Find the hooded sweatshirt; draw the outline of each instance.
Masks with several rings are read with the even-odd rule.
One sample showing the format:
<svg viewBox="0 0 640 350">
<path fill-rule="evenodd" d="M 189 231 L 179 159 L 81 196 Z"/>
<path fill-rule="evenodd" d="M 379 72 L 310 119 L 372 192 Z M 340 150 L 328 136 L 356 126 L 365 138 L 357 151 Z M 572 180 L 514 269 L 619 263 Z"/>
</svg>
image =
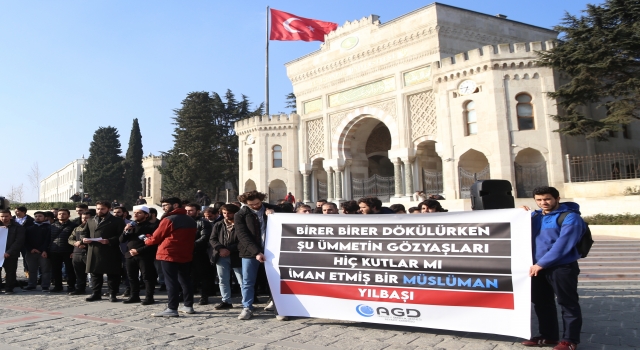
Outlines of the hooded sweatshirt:
<svg viewBox="0 0 640 350">
<path fill-rule="evenodd" d="M 578 260 L 581 256 L 576 247 L 583 235 L 586 227 L 585 223 L 581 217 L 578 204 L 573 202 L 563 202 L 556 210 L 543 216 L 541 209 L 532 212 L 532 236 L 533 262 L 538 265 L 544 268 L 548 268 L 560 265 L 568 264 Z M 564 212 L 570 212 L 565 218 L 561 228 L 557 224 L 558 216 Z"/>
</svg>

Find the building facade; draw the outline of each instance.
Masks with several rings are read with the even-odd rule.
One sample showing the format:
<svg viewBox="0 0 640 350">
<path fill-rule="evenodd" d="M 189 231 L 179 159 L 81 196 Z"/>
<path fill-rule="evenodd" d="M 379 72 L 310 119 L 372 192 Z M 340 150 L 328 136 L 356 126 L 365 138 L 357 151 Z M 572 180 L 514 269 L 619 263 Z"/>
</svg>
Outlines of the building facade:
<svg viewBox="0 0 640 350">
<path fill-rule="evenodd" d="M 514 185 L 514 196 L 529 197 L 534 186 L 549 185 L 561 189 L 575 177 L 574 159 L 606 153 L 638 151 L 640 144 L 630 136 L 640 132 L 636 123 L 607 142 L 597 142 L 580 137 L 567 137 L 554 132 L 560 126 L 548 116 L 562 113 L 545 93 L 553 91 L 567 79 L 561 73 L 536 65 L 537 53 L 553 47 L 557 33 L 551 30 L 509 20 L 503 15 L 493 16 L 435 3 L 382 24 L 375 15 L 345 24 L 328 35 L 319 50 L 285 64 L 296 96 L 298 114 L 255 117 L 237 122 L 234 128 L 239 137 L 240 187 L 269 192 L 269 201 L 277 201 L 289 192 L 306 202 L 324 198 L 336 202 L 375 194 L 386 202 L 410 197 L 416 190 L 441 194 L 448 199 L 468 198 L 470 185 L 479 179 L 507 179 Z M 623 166 L 615 160 L 601 169 L 592 166 L 578 171 L 610 173 Z M 637 163 L 625 164 L 627 176 L 635 176 Z M 604 115 L 605 111 L 593 107 L 588 111 L 592 116 Z"/>
<path fill-rule="evenodd" d="M 162 197 L 162 176 L 158 168 L 164 166 L 165 164 L 162 156 L 156 156 L 149 154 L 148 156 L 143 158 L 142 163 L 144 171 L 142 182 L 143 191 L 142 195 L 149 205 L 159 205 Z"/>
<path fill-rule="evenodd" d="M 82 197 L 83 189 L 83 176 L 85 161 L 84 157 L 81 159 L 76 159 L 57 171 L 40 181 L 40 189 L 38 201 L 41 202 L 69 202 L 72 200 L 69 198 L 78 192 Z"/>
</svg>

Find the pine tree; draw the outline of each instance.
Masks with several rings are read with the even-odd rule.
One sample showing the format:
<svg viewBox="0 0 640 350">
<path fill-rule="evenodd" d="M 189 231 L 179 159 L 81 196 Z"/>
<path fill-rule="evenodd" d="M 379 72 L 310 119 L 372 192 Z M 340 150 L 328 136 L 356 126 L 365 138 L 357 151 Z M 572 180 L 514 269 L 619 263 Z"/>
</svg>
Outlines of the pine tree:
<svg viewBox="0 0 640 350">
<path fill-rule="evenodd" d="M 600 140 L 607 140 L 611 131 L 619 131 L 622 126 L 640 119 L 640 2 L 636 0 L 607 0 L 601 5 L 588 5 L 582 17 L 566 14 L 561 24 L 553 28 L 563 34 L 557 46 L 549 51 L 540 53 L 540 65 L 566 72 L 571 77 L 570 81 L 548 95 L 556 100 L 565 113 L 558 115 L 552 115 L 553 119 L 561 123 L 561 128 L 557 131 L 569 135 L 583 135 Z M 607 109 L 607 117 L 598 120 L 586 113 L 591 102 Z"/>
<path fill-rule="evenodd" d="M 296 97 L 294 93 L 292 92 L 285 96 L 286 100 L 285 101 L 286 105 L 285 106 L 286 108 L 291 109 L 291 113 L 296 113 L 297 105 Z"/>
<path fill-rule="evenodd" d="M 166 165 L 159 170 L 163 176 L 163 192 L 165 196 L 175 196 L 185 199 L 193 199 L 197 190 L 202 190 L 214 201 L 219 191 L 223 189 L 226 181 L 232 182 L 237 188 L 238 166 L 238 140 L 232 125 L 239 120 L 262 112 L 262 104 L 256 110 L 250 111 L 251 104 L 246 96 L 242 95 L 242 100 L 238 102 L 231 91 L 227 90 L 224 100 L 217 93 L 197 92 L 190 93 L 182 102 L 182 108 L 174 110 L 174 147 L 164 154 Z"/>
<path fill-rule="evenodd" d="M 99 127 L 94 134 L 89 150 L 90 154 L 86 162 L 86 166 L 84 174 L 84 186 L 87 193 L 90 193 L 93 200 L 106 200 L 110 201 L 121 198 L 124 183 L 123 174 L 123 159 L 121 155 L 121 146 L 117 129 L 109 126 L 110 127 Z"/>
<path fill-rule="evenodd" d="M 140 194 L 142 187 L 141 181 L 144 171 L 142 165 L 143 149 L 142 138 L 137 117 L 133 121 L 128 148 L 124 162 L 124 191 L 122 197 L 122 202 L 126 203 L 129 206 L 133 205 Z"/>
</svg>

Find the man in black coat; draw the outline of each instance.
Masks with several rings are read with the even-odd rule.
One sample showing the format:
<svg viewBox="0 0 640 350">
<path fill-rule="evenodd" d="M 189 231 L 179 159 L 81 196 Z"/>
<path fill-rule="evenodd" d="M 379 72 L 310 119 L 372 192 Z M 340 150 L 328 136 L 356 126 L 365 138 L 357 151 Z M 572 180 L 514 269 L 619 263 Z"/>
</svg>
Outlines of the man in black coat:
<svg viewBox="0 0 640 350">
<path fill-rule="evenodd" d="M 5 270 L 6 277 L 5 294 L 14 294 L 13 290 L 16 285 L 17 269 L 19 256 L 24 244 L 25 236 L 25 228 L 15 223 L 12 219 L 10 210 L 6 209 L 2 209 L 0 212 L 0 224 L 8 229 L 8 232 L 4 256 L 3 255 L 4 261 L 2 266 Z"/>
<path fill-rule="evenodd" d="M 241 209 L 234 204 L 226 204 L 219 209 L 222 214 L 223 220 L 219 221 L 214 224 L 210 240 L 210 245 L 213 250 L 213 254 L 211 258 L 211 263 L 216 266 L 219 279 L 219 286 L 222 298 L 222 302 L 214 306 L 214 309 L 227 309 L 233 307 L 231 303 L 231 271 L 234 272 L 239 283 L 242 283 L 242 260 L 239 255 L 238 244 L 239 242 L 235 233 L 234 220 L 235 214 Z"/>
<path fill-rule="evenodd" d="M 88 211 L 83 212 L 80 218 L 81 220 L 78 227 L 77 226 L 69 237 L 68 242 L 73 247 L 72 262 L 76 277 L 76 290 L 68 294 L 72 295 L 80 295 L 85 294 L 87 281 L 86 265 L 87 257 L 87 244 L 83 243 L 83 239 L 89 237 L 89 232 L 87 222 L 93 219 L 92 211 Z"/>
<path fill-rule="evenodd" d="M 51 228 L 49 222 L 42 211 L 34 212 L 34 224 L 26 228 L 26 232 L 24 248 L 27 251 L 26 260 L 29 272 L 28 285 L 23 289 L 28 290 L 35 290 L 38 278 L 38 270 L 41 269 L 41 281 L 42 291 L 48 291 L 51 279 L 51 263 L 48 257 L 48 253 L 51 240 Z"/>
<path fill-rule="evenodd" d="M 237 198 L 246 205 L 237 212 L 234 217 L 235 232 L 239 242 L 238 247 L 239 255 L 242 259 L 242 274 L 243 278 L 242 287 L 242 298 L 243 310 L 237 319 L 248 320 L 253 316 L 253 305 L 255 294 L 254 288 L 256 281 L 260 265 L 266 261 L 264 254 L 264 245 L 266 238 L 267 216 L 275 211 L 282 211 L 279 207 L 268 204 L 263 202 L 266 197 L 266 194 L 255 191 L 246 192 Z"/>
<path fill-rule="evenodd" d="M 197 225 L 196 239 L 194 245 L 194 254 L 192 262 L 192 267 L 191 271 L 194 289 L 198 289 L 199 283 L 201 286 L 201 297 L 199 301 L 199 305 L 206 305 L 209 303 L 208 298 L 212 293 L 214 285 L 215 271 L 210 263 L 209 242 L 212 226 L 210 222 L 204 218 L 200 216 L 200 205 L 195 203 L 190 203 L 185 206 L 186 214 L 196 221 Z"/>
<path fill-rule="evenodd" d="M 129 298 L 122 303 L 132 303 L 139 302 L 143 305 L 149 305 L 154 303 L 154 296 L 155 282 L 157 278 L 154 263 L 156 253 L 157 249 L 157 245 L 147 246 L 144 242 L 147 238 L 151 236 L 157 227 L 149 222 L 149 208 L 145 206 L 141 205 L 139 206 L 134 206 L 133 215 L 134 221 L 127 224 L 122 234 L 119 239 L 120 242 L 126 244 L 126 250 L 124 255 L 126 268 L 131 290 Z M 140 281 L 138 277 L 139 273 L 141 273 L 146 286 L 146 293 L 145 298 L 142 302 L 139 296 L 140 290 Z"/>
<path fill-rule="evenodd" d="M 123 220 L 110 214 L 111 203 L 107 201 L 100 201 L 96 203 L 96 218 L 87 222 L 89 230 L 89 237 L 83 239 L 83 243 L 88 244 L 87 263 L 86 273 L 91 273 L 92 286 L 93 294 L 84 300 L 91 302 L 92 301 L 101 300 L 101 290 L 104 282 L 103 278 L 103 274 L 107 274 L 107 278 L 111 302 L 117 302 L 117 294 L 119 290 L 121 269 L 121 254 L 119 246 L 119 237 L 124 230 L 125 224 Z"/>
<path fill-rule="evenodd" d="M 69 220 L 70 214 L 68 209 L 63 208 L 58 210 L 58 220 L 51 224 L 51 241 L 48 252 L 52 268 L 52 275 L 54 282 L 54 288 L 49 291 L 55 293 L 63 291 L 62 268 L 63 263 L 66 268 L 67 274 L 67 292 L 71 293 L 75 291 L 76 276 L 73 267 L 71 256 L 73 252 L 73 247 L 68 243 L 69 237 L 77 226 Z"/>
</svg>

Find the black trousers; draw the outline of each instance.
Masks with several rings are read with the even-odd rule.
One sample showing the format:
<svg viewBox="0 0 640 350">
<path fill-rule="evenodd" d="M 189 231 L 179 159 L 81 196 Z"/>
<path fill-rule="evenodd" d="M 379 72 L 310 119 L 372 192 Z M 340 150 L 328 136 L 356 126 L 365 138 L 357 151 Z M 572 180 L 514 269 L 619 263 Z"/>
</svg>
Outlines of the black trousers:
<svg viewBox="0 0 640 350">
<path fill-rule="evenodd" d="M 541 270 L 538 274 L 538 276 L 532 277 L 531 290 L 532 301 L 538 320 L 540 336 L 550 340 L 558 340 L 559 332 L 559 327 L 555 300 L 556 296 L 562 312 L 563 326 L 563 334 L 561 339 L 567 341 L 578 344 L 580 341 L 580 335 L 582 324 L 582 316 L 577 289 L 579 270 L 578 261 L 572 263 L 553 267 Z"/>
<path fill-rule="evenodd" d="M 5 258 L 4 262 L 2 266 L 5 270 L 6 278 L 5 291 L 9 292 L 13 290 L 16 286 L 17 281 L 17 277 L 18 257 L 14 257 Z M 0 271 L 1 273 L 1 268 Z"/>
<path fill-rule="evenodd" d="M 94 295 L 102 295 L 102 287 L 104 283 L 103 273 L 91 273 L 92 289 Z M 115 296 L 119 292 L 120 280 L 120 274 L 107 274 L 107 282 L 110 294 Z"/>
<path fill-rule="evenodd" d="M 182 288 L 184 306 L 188 307 L 193 306 L 193 290 L 191 276 L 191 262 L 185 263 L 180 263 L 165 261 L 161 261 L 162 268 L 165 276 L 165 281 L 167 289 L 168 299 L 168 309 L 177 310 L 179 305 L 179 284 Z"/>
<path fill-rule="evenodd" d="M 211 265 L 209 257 L 206 251 L 196 251 L 194 254 L 192 264 L 192 276 L 194 289 L 198 288 L 199 284 L 201 287 L 201 297 L 207 297 L 214 294 L 213 288 L 215 284 L 215 275 L 216 273 L 214 267 Z"/>
<path fill-rule="evenodd" d="M 154 295 L 155 281 L 157 277 L 154 264 L 154 254 L 148 255 L 137 255 L 130 258 L 127 258 L 125 263 L 131 291 L 131 296 L 139 296 L 140 290 L 140 281 L 138 277 L 139 273 L 141 273 L 146 286 L 146 296 L 150 297 Z"/>
<path fill-rule="evenodd" d="M 75 270 L 76 284 L 76 289 L 82 290 L 82 291 L 86 290 L 87 278 L 87 274 L 85 273 L 86 267 L 86 258 L 87 252 L 81 254 L 79 253 L 74 253 L 72 259 L 73 269 Z M 69 270 L 67 273 L 70 274 Z"/>
<path fill-rule="evenodd" d="M 76 282 L 76 276 L 75 274 L 71 256 L 71 252 L 65 253 L 52 252 L 47 255 L 50 259 L 52 267 L 52 277 L 54 281 L 54 289 L 61 289 L 63 285 L 62 268 L 63 263 L 66 268 L 67 276 L 67 285 L 69 290 L 74 290 Z"/>
</svg>

